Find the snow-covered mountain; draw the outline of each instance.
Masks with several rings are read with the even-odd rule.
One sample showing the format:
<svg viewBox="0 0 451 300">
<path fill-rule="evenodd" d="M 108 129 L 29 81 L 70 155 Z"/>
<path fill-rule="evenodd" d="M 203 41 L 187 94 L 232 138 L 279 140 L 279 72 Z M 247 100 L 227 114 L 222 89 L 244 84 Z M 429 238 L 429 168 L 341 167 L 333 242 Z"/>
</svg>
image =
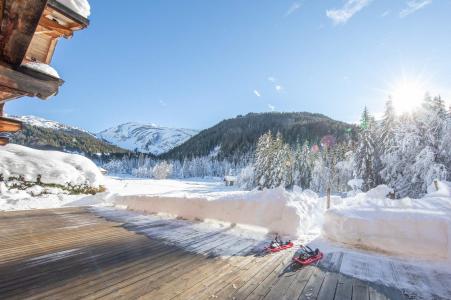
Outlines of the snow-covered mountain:
<svg viewBox="0 0 451 300">
<path fill-rule="evenodd" d="M 98 153 L 121 154 L 129 152 L 103 140 L 98 138 L 93 134 L 81 128 L 67 125 L 54 121 L 34 116 L 8 116 L 12 118 L 19 120 L 23 123 L 23 130 L 11 135 L 11 143 L 22 145 L 33 148 L 57 150 L 65 152 L 69 152 L 82 153 L 88 156 L 98 155 Z"/>
<path fill-rule="evenodd" d="M 132 151 L 136 149 L 141 152 L 150 153 L 157 155 L 164 153 L 183 143 L 198 133 L 198 131 L 190 129 L 173 128 L 161 127 L 154 124 L 145 124 L 132 122 L 128 122 L 105 130 L 98 133 L 97 137 L 101 138 L 109 142 L 118 146 Z"/>
<path fill-rule="evenodd" d="M 73 126 L 66 125 L 55 121 L 49 120 L 39 117 L 31 115 L 23 116 L 15 116 L 11 115 L 9 117 L 20 121 L 31 126 L 58 130 L 77 130 L 82 131 L 86 133 L 90 133 L 85 130 L 81 128 Z"/>
</svg>

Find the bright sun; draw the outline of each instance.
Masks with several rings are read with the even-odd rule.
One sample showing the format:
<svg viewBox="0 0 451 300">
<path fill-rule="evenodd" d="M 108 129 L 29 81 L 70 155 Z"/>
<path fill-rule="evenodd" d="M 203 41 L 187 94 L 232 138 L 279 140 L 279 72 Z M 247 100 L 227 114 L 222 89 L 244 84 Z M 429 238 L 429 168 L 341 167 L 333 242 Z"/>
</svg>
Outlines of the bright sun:
<svg viewBox="0 0 451 300">
<path fill-rule="evenodd" d="M 401 113 L 410 112 L 417 107 L 420 106 L 427 92 L 426 83 L 418 80 L 412 80 L 404 79 L 394 84 L 390 92 L 394 107 L 397 113 Z"/>
</svg>

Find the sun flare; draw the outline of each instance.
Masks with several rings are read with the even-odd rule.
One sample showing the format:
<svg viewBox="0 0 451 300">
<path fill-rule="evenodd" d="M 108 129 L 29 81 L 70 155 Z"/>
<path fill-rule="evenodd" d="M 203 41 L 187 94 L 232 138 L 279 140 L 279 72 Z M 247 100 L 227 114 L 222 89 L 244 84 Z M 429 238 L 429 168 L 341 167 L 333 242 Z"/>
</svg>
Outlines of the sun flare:
<svg viewBox="0 0 451 300">
<path fill-rule="evenodd" d="M 427 88 L 425 82 L 418 80 L 414 80 L 404 79 L 394 84 L 392 88 L 390 95 L 393 102 L 393 105 L 397 113 L 403 113 L 410 112 L 417 107 L 420 106 L 427 92 Z"/>
</svg>

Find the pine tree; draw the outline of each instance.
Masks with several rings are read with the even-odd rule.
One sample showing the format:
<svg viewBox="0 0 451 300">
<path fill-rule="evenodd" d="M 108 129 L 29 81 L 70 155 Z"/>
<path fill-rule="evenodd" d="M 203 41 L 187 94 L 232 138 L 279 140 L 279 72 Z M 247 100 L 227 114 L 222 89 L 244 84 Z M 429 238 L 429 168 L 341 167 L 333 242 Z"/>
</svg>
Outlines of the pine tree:
<svg viewBox="0 0 451 300">
<path fill-rule="evenodd" d="M 357 174 L 360 178 L 364 180 L 364 189 L 368 190 L 376 185 L 376 179 L 377 179 L 375 167 L 376 161 L 375 154 L 376 156 L 374 136 L 375 121 L 369 113 L 366 107 L 365 107 L 361 118 L 359 140 L 359 145 L 356 151 L 355 162 L 355 169 Z"/>
<path fill-rule="evenodd" d="M 306 139 L 302 145 L 299 143 L 297 144 L 296 149 L 294 153 L 293 172 L 293 183 L 305 189 L 310 187 L 311 175 L 313 164 L 312 154 L 310 150 L 309 143 Z"/>
<path fill-rule="evenodd" d="M 255 170 L 254 170 L 256 185 L 261 189 L 267 187 L 269 187 L 271 178 L 270 169 L 271 171 L 272 157 L 272 150 L 273 146 L 272 135 L 270 131 L 262 135 L 258 140 L 256 149 L 255 160 Z"/>
<path fill-rule="evenodd" d="M 391 98 L 386 102 L 384 115 L 379 128 L 378 143 L 380 146 L 380 150 L 381 155 L 385 154 L 393 148 L 395 144 L 395 133 L 394 135 L 396 124 L 396 117 L 393 105 Z"/>
</svg>

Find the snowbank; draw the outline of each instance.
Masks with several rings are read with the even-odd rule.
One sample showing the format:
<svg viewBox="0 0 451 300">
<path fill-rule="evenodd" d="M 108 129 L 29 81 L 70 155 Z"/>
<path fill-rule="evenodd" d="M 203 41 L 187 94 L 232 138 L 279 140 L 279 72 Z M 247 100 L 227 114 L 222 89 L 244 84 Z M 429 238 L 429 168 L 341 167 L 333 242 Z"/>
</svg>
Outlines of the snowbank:
<svg viewBox="0 0 451 300">
<path fill-rule="evenodd" d="M 88 18 L 90 14 L 90 5 L 88 1 L 89 0 L 58 0 L 56 1 L 64 5 L 83 17 Z"/>
<path fill-rule="evenodd" d="M 312 197 L 311 193 L 298 191 L 294 192 L 288 192 L 281 188 L 268 190 L 255 191 L 225 195 L 214 199 L 200 196 L 184 195 L 186 197 L 161 195 L 114 195 L 113 202 L 117 205 L 122 205 L 132 210 L 143 211 L 150 213 L 164 213 L 189 219 L 211 219 L 231 223 L 262 227 L 271 232 L 297 237 L 302 234 L 306 234 L 311 230 L 318 228 L 317 221 L 320 217 L 324 208 L 322 201 L 317 197 Z"/>
<path fill-rule="evenodd" d="M 451 239 L 450 225 L 451 221 L 451 199 L 449 195 L 449 183 L 441 182 L 439 191 L 434 191 L 421 199 L 414 199 L 406 198 L 398 200 L 386 199 L 385 195 L 391 190 L 384 186 L 380 186 L 366 193 L 361 193 L 354 197 L 344 199 L 340 204 L 326 212 L 321 234 L 327 239 L 354 247 L 383 252 L 390 254 L 415 257 L 423 259 L 451 259 L 450 245 Z"/>
<path fill-rule="evenodd" d="M 103 176 L 95 164 L 90 160 L 82 156 L 55 151 L 43 151 L 13 144 L 9 144 L 0 148 L 0 173 L 5 178 L 23 176 L 26 181 L 36 181 L 39 175 L 41 175 L 41 183 L 65 185 L 69 183 L 73 185 L 81 185 L 86 184 L 92 187 L 98 187 L 103 184 Z"/>
<path fill-rule="evenodd" d="M 32 69 L 41 73 L 43 73 L 52 76 L 56 78 L 60 78 L 58 73 L 54 68 L 47 64 L 38 62 L 28 62 L 23 65 L 26 67 Z"/>
</svg>

